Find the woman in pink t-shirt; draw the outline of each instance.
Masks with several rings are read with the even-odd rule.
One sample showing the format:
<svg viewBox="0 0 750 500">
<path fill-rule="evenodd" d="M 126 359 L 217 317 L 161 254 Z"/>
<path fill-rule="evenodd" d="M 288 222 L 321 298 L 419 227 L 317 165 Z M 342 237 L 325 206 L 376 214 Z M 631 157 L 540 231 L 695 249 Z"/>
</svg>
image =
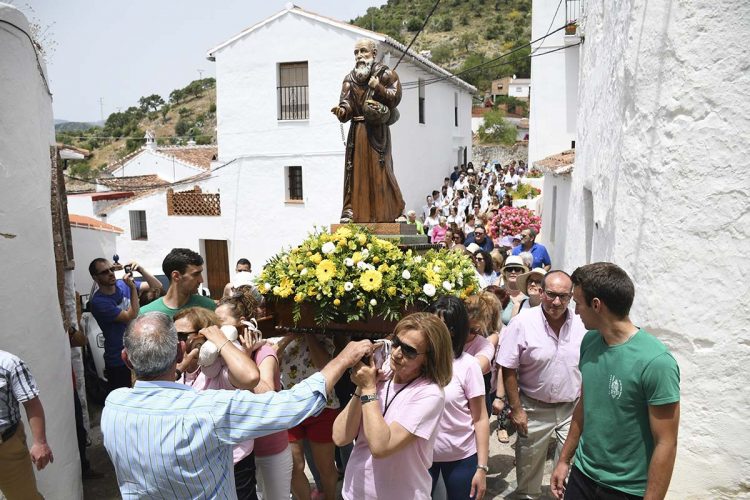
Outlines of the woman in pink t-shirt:
<svg viewBox="0 0 750 500">
<path fill-rule="evenodd" d="M 347 466 L 342 492 L 343 498 L 348 500 L 412 498 L 416 500 L 426 500 L 431 498 L 431 478 L 428 470 L 433 461 L 433 450 L 440 418 L 444 408 L 444 387 L 451 381 L 452 353 L 450 335 L 444 323 L 434 315 L 426 313 L 416 313 L 403 318 L 394 329 L 389 368 L 387 376 L 377 369 L 373 355 L 368 364 L 358 363 L 352 370 L 352 380 L 357 386 L 355 393 L 334 423 L 333 437 L 338 447 L 357 440 Z"/>
<path fill-rule="evenodd" d="M 182 373 L 177 382 L 190 386 L 199 391 L 208 390 L 233 390 L 240 389 L 251 390 L 259 383 L 260 375 L 257 366 L 248 354 L 257 346 L 248 335 L 240 335 L 241 345 L 227 340 L 219 344 L 219 358 L 213 363 L 207 366 L 199 366 L 197 362 L 199 349 L 192 349 L 177 367 Z M 233 447 L 233 456 L 236 492 L 238 499 L 255 498 L 255 468 L 253 452 L 253 440 L 248 440 Z M 210 328 L 217 328 L 223 323 L 213 311 L 199 307 L 193 307 L 179 311 L 174 318 L 175 327 L 179 338 L 191 346 L 198 332 Z"/>
<path fill-rule="evenodd" d="M 481 500 L 484 496 L 486 489 L 486 477 L 488 470 L 489 440 L 489 422 L 485 401 L 485 386 L 480 365 L 475 357 L 464 351 L 464 345 L 469 332 L 469 320 L 465 306 L 459 298 L 446 296 L 435 301 L 428 310 L 442 319 L 445 323 L 451 335 L 453 351 L 453 373 L 451 381 L 445 388 L 445 409 L 438 428 L 438 434 L 434 449 L 433 464 L 430 470 L 434 488 L 440 475 L 442 474 L 448 498 L 453 499 L 475 498 Z"/>
<path fill-rule="evenodd" d="M 258 494 L 267 500 L 286 500 L 290 497 L 293 460 L 288 438 L 288 432 L 285 430 L 254 439 L 254 450 Z M 222 299 L 215 312 L 224 325 L 234 326 L 240 330 L 257 327 L 250 320 L 254 316 L 257 304 L 251 286 L 241 286 L 234 289 L 234 293 Z M 270 345 L 264 343 L 261 347 L 253 352 L 252 357 L 260 372 L 260 380 L 252 391 L 257 394 L 281 390 L 280 369 L 276 349 Z"/>
</svg>

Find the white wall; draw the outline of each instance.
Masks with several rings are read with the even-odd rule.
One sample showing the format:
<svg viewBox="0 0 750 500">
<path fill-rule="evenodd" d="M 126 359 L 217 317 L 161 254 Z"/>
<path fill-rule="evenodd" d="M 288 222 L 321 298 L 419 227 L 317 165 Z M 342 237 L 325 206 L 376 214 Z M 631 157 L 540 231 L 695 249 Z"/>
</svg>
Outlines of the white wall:
<svg viewBox="0 0 750 500">
<path fill-rule="evenodd" d="M 329 110 L 338 103 L 343 78 L 353 67 L 353 46 L 360 35 L 293 14 L 288 13 L 216 52 L 219 160 L 226 161 L 238 157 L 272 157 L 284 154 L 316 154 L 329 156 L 335 167 L 319 185 L 327 190 L 325 196 L 337 201 L 338 209 L 329 223 L 337 220 L 340 214 L 342 193 L 344 152 L 339 123 Z M 418 124 L 417 89 L 405 90 L 399 109 L 402 119 L 391 128 L 394 169 L 408 208 L 417 208 L 426 194 L 439 184 L 445 171 L 450 171 L 456 162 L 458 146 L 469 146 L 468 160 L 471 160 L 470 95 L 450 84 L 442 82 L 426 87 L 426 125 Z M 277 121 L 277 63 L 307 61 L 309 74 L 309 120 Z M 436 75 L 418 69 L 405 59 L 397 69 L 402 82 L 415 81 L 418 77 L 431 78 Z M 384 63 L 393 66 L 399 57 L 398 51 L 383 45 L 379 55 L 385 57 Z M 459 91 L 459 127 L 453 127 L 454 94 Z M 299 216 L 307 219 L 302 223 L 309 227 L 315 218 L 303 212 Z M 310 172 L 309 175 L 323 175 L 323 172 Z M 344 133 L 348 132 L 348 124 L 344 124 Z"/>
<path fill-rule="evenodd" d="M 16 354 L 27 362 L 37 381 L 46 415 L 47 439 L 56 460 L 37 475 L 40 490 L 47 498 L 64 499 L 81 498 L 80 464 L 77 450 L 73 404 L 70 351 L 58 304 L 50 206 L 50 146 L 55 144 L 51 99 L 39 70 L 33 49 L 26 35 L 4 22 L 0 27 L 0 73 L 2 80 L 0 104 L 0 195 L 3 201 L 0 235 L 0 271 L 4 285 L 0 290 L 0 316 L 3 324 L 0 348 Z M 14 7 L 0 3 L 0 18 L 17 26 L 28 34 L 29 27 L 25 17 Z"/>
<path fill-rule="evenodd" d="M 144 149 L 132 158 L 128 160 L 112 172 L 112 175 L 116 177 L 149 175 L 156 174 L 162 179 L 170 182 L 174 182 L 200 173 L 205 170 L 188 165 L 170 156 L 153 151 L 149 149 Z"/>
<path fill-rule="evenodd" d="M 86 193 L 84 194 L 67 194 L 68 210 L 69 214 L 76 214 L 90 217 L 97 218 L 94 209 L 91 193 Z"/>
<path fill-rule="evenodd" d="M 117 253 L 116 244 L 117 233 L 77 227 L 71 227 L 71 234 L 74 254 L 76 262 L 76 267 L 74 271 L 75 291 L 82 295 L 89 294 L 93 281 L 88 271 L 89 263 L 96 258 L 105 258 L 111 261 L 113 255 Z"/>
<path fill-rule="evenodd" d="M 591 261 L 610 260 L 626 269 L 636 283 L 636 297 L 632 315 L 634 322 L 655 334 L 671 348 L 681 366 L 682 414 L 676 467 L 671 483 L 670 498 L 748 498 L 750 395 L 746 372 L 750 359 L 748 265 L 750 226 L 750 171 L 746 168 L 750 150 L 747 133 L 750 128 L 750 62 L 746 41 L 750 4 L 743 0 L 679 2 L 634 2 L 587 2 L 581 61 L 577 150 L 566 234 L 565 268 L 572 269 L 586 261 L 586 224 L 592 224 Z M 591 215 L 587 215 L 584 188 L 592 192 Z"/>
<path fill-rule="evenodd" d="M 576 100 L 579 65 L 579 47 L 569 48 L 531 59 L 531 90 L 529 117 L 529 164 L 549 156 L 571 148 L 571 142 L 576 138 Z M 562 5 L 553 19 L 558 2 L 547 0 L 532 0 L 532 39 L 536 39 L 545 35 L 551 23 L 553 31 L 565 24 L 565 6 Z M 535 49 L 542 42 L 541 48 L 535 53 L 542 53 L 565 45 L 563 30 L 534 45 Z"/>
</svg>

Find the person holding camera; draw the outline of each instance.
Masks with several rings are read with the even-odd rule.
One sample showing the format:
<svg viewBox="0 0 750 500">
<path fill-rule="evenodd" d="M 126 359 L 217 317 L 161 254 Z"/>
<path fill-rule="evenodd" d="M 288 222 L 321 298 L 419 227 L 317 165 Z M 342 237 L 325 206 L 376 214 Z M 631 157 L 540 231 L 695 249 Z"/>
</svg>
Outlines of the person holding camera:
<svg viewBox="0 0 750 500">
<path fill-rule="evenodd" d="M 126 273 L 123 279 L 117 279 L 114 272 L 119 269 L 105 258 L 96 258 L 89 264 L 89 273 L 98 287 L 89 300 L 89 308 L 100 328 L 104 337 L 104 351 L 105 375 L 108 381 L 110 390 L 131 386 L 131 374 L 121 357 L 124 333 L 127 326 L 140 312 L 139 294 L 148 290 L 161 288 L 161 283 L 134 260 L 124 267 Z M 133 280 L 133 272 L 139 272 L 146 281 L 138 284 Z"/>
</svg>

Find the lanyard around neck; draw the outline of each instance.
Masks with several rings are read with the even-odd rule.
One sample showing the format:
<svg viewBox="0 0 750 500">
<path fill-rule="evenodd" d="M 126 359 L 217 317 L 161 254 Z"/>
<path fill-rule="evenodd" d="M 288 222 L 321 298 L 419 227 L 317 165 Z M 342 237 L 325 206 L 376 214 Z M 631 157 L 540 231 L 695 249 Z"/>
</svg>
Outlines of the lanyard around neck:
<svg viewBox="0 0 750 500">
<path fill-rule="evenodd" d="M 390 389 L 393 379 L 389 380 L 387 387 L 385 399 L 385 407 L 383 413 L 384 418 L 386 414 L 391 405 L 398 395 L 402 392 L 417 379 L 415 378 L 410 381 L 399 390 L 395 391 L 393 399 L 389 403 L 388 398 Z"/>
</svg>

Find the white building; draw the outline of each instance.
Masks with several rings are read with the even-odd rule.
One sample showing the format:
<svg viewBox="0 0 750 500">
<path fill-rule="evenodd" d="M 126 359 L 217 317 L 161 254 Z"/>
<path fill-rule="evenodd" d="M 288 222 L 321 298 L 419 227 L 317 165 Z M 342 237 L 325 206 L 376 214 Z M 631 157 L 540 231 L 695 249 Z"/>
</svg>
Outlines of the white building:
<svg viewBox="0 0 750 500">
<path fill-rule="evenodd" d="M 580 46 L 573 46 L 581 40 L 577 35 L 566 35 L 566 30 L 560 30 L 532 46 L 531 71 L 532 87 L 529 114 L 529 165 L 546 157 L 575 147 L 576 133 L 576 120 Z M 532 41 L 545 36 L 563 26 L 570 20 L 576 20 L 582 0 L 564 0 L 564 5 L 548 0 L 532 0 Z M 544 54 L 553 50 L 557 50 L 552 53 Z"/>
<path fill-rule="evenodd" d="M 750 362 L 750 303 L 748 296 L 750 173 L 746 166 L 750 148 L 747 137 L 750 126 L 750 73 L 738 69 L 750 65 L 746 42 L 750 5 L 744 0 L 717 2 L 587 2 L 581 28 L 585 38 L 580 55 L 576 158 L 566 181 L 568 193 L 558 197 L 558 209 L 567 212 L 557 229 L 555 245 L 565 247 L 556 266 L 570 271 L 587 262 L 612 261 L 623 267 L 634 278 L 636 293 L 631 319 L 666 343 L 679 361 L 681 375 L 681 419 L 676 466 L 671 482 L 669 499 L 748 498 L 750 394 L 745 373 Z M 553 115 L 555 108 L 538 101 L 536 112 Z M 535 74 L 535 90 L 531 99 L 540 98 Z M 544 225 L 550 224 L 547 204 Z M 716 89 L 722 89 L 721 99 L 716 99 Z M 567 57 L 577 49 L 561 51 Z M 545 203 L 552 198 L 545 189 Z"/>
<path fill-rule="evenodd" d="M 62 319 L 58 290 L 63 293 L 63 269 L 56 266 L 55 247 L 64 254 L 65 239 L 53 240 L 53 228 L 60 228 L 61 212 L 53 222 L 51 207 L 61 205 L 51 196 L 58 193 L 51 178 L 57 155 L 50 92 L 44 63 L 31 42 L 29 25 L 24 15 L 12 6 L 0 2 L 0 73 L 3 82 L 0 97 L 0 115 L 3 119 L 0 137 L 0 168 L 2 175 L 0 189 L 3 205 L 0 221 L 0 270 L 3 280 L 0 290 L 0 317 L 2 321 L 0 349 L 14 353 L 26 362 L 36 379 L 46 416 L 46 438 L 56 460 L 36 473 L 38 488 L 45 497 L 65 500 L 82 498 L 81 471 L 76 439 L 70 349 Z M 31 442 L 31 433 L 25 413 L 22 408 L 22 420 L 26 428 L 27 442 Z M 5 468 L 0 474 L 9 473 Z"/>
<path fill-rule="evenodd" d="M 77 263 L 74 273 L 75 291 L 81 295 L 89 294 L 93 282 L 88 270 L 88 264 L 96 258 L 105 258 L 111 261 L 113 255 L 117 254 L 116 245 L 116 237 L 124 232 L 121 228 L 102 222 L 92 217 L 70 213 L 69 216 L 74 253 Z"/>
<path fill-rule="evenodd" d="M 357 39 L 369 38 L 378 42 L 378 58 L 393 68 L 405 48 L 387 36 L 291 7 L 251 27 L 209 51 L 209 58 L 216 61 L 217 86 L 218 160 L 210 172 L 179 181 L 173 202 L 184 203 L 184 213 L 205 215 L 169 215 L 166 188 L 135 192 L 132 197 L 111 203 L 99 203 L 93 212 L 108 223 L 126 229 L 116 244 L 121 257 L 137 259 L 156 273 L 166 252 L 173 247 L 188 247 L 200 251 L 207 261 L 205 277 L 213 291 L 218 292 L 229 279 L 228 270 L 239 257 L 249 258 L 257 269 L 284 246 L 298 244 L 315 225 L 325 226 L 338 221 L 341 212 L 345 147 L 341 136 L 346 137 L 348 123 L 341 127 L 330 109 L 339 103 L 342 80 L 354 65 L 353 47 Z M 399 120 L 391 129 L 394 169 L 408 209 L 417 209 L 436 184 L 456 164 L 471 161 L 471 94 L 474 88 L 420 56 L 408 53 L 397 68 L 402 84 L 410 83 L 402 94 Z M 199 184 L 202 193 L 179 193 L 190 189 Z"/>
</svg>

